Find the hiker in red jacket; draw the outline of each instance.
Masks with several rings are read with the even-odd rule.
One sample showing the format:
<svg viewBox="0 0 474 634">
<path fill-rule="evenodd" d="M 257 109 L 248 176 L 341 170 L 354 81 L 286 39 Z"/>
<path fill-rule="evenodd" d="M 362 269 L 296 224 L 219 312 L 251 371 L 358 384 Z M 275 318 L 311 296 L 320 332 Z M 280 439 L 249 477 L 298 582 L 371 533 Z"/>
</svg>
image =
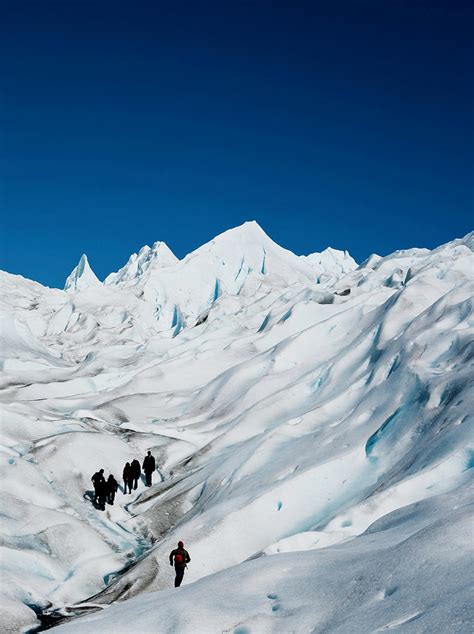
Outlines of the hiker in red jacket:
<svg viewBox="0 0 474 634">
<path fill-rule="evenodd" d="M 183 541 L 178 541 L 178 548 L 172 551 L 169 556 L 170 565 L 173 566 L 173 558 L 174 560 L 174 565 L 176 574 L 175 578 L 174 587 L 179 587 L 183 579 L 185 569 L 187 565 L 191 560 L 188 552 L 184 549 L 184 545 Z"/>
</svg>

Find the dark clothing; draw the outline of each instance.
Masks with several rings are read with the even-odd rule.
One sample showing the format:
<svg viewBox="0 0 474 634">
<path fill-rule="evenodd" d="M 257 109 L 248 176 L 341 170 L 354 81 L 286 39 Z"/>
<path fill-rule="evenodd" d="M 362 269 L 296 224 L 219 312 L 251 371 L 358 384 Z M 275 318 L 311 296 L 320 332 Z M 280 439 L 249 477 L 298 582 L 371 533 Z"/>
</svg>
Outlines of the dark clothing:
<svg viewBox="0 0 474 634">
<path fill-rule="evenodd" d="M 107 502 L 112 505 L 113 505 L 115 497 L 115 494 L 118 488 L 118 484 L 114 477 L 110 474 L 106 484 L 107 486 Z"/>
<path fill-rule="evenodd" d="M 98 496 L 98 487 L 100 487 L 100 484 L 103 483 L 105 484 L 105 480 L 103 474 L 99 471 L 98 470 L 91 478 L 92 483 L 93 481 L 94 489 L 94 504 L 97 500 Z"/>
<path fill-rule="evenodd" d="M 191 561 L 189 554 L 184 548 L 177 548 L 172 551 L 169 556 L 169 560 L 171 565 L 175 564 L 175 566 L 179 566 L 185 568 L 187 563 Z M 176 561 L 177 555 L 179 560 L 180 557 L 182 561 Z"/>
<path fill-rule="evenodd" d="M 145 473 L 154 471 L 156 467 L 155 459 L 153 455 L 148 455 L 144 457 L 143 465 L 143 469 Z"/>
<path fill-rule="evenodd" d="M 108 490 L 107 489 L 107 485 L 104 478 L 98 482 L 96 490 L 97 498 L 97 505 L 100 510 L 105 510 L 105 506 L 107 495 Z"/>
<path fill-rule="evenodd" d="M 185 567 L 181 567 L 175 566 L 175 574 L 174 587 L 180 587 L 181 584 L 184 576 Z"/>
<path fill-rule="evenodd" d="M 127 492 L 127 486 L 129 487 L 129 491 L 131 494 L 132 490 L 132 486 L 133 480 L 130 465 L 125 465 L 123 472 L 124 490 L 124 494 L 128 493 Z"/>
<path fill-rule="evenodd" d="M 98 471 L 91 477 L 91 481 L 95 484 L 99 482 L 105 482 L 105 479 L 103 475 L 104 474 L 99 471 Z"/>
<path fill-rule="evenodd" d="M 140 477 L 141 473 L 141 469 L 140 464 L 138 460 L 134 459 L 131 464 L 130 470 L 131 472 L 131 478 L 133 482 L 133 489 L 137 489 L 138 484 L 138 480 Z"/>
<path fill-rule="evenodd" d="M 152 474 L 155 470 L 156 466 L 155 459 L 152 455 L 148 455 L 144 457 L 143 465 L 143 469 L 145 473 L 146 483 L 148 487 L 152 485 Z"/>
<path fill-rule="evenodd" d="M 178 587 L 180 586 L 184 576 L 184 572 L 187 565 L 191 560 L 188 552 L 183 548 L 177 548 L 170 553 L 169 557 L 170 565 L 173 565 L 173 561 L 174 559 L 175 576 L 174 587 Z"/>
<path fill-rule="evenodd" d="M 131 471 L 134 477 L 140 477 L 141 473 L 141 469 L 139 461 L 135 458 L 131 463 Z"/>
</svg>

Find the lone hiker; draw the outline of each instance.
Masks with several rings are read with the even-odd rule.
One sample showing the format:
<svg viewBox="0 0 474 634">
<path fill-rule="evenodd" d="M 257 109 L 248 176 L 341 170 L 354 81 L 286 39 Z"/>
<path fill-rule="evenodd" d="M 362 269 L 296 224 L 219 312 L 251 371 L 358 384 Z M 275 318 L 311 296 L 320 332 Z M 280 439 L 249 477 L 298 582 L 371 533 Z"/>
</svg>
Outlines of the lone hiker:
<svg viewBox="0 0 474 634">
<path fill-rule="evenodd" d="M 133 489 L 137 489 L 138 484 L 138 480 L 140 477 L 141 473 L 141 469 L 139 461 L 136 459 L 134 459 L 131 464 L 131 475 L 133 482 Z"/>
<path fill-rule="evenodd" d="M 129 462 L 127 462 L 123 470 L 124 493 L 125 494 L 127 494 L 127 485 L 129 488 L 129 493 L 133 492 L 132 491 L 132 485 L 133 479 L 131 471 L 131 466 Z"/>
<path fill-rule="evenodd" d="M 104 469 L 100 469 L 98 472 L 94 473 L 94 474 L 91 478 L 92 483 L 93 481 L 94 489 L 94 496 L 93 500 L 94 504 L 97 502 L 99 489 L 102 482 L 105 484 L 105 479 L 103 475 L 104 471 Z"/>
<path fill-rule="evenodd" d="M 151 451 L 148 451 L 144 459 L 142 467 L 144 471 L 146 479 L 146 486 L 149 487 L 152 485 L 152 473 L 155 471 L 156 465 L 154 456 L 151 453 Z"/>
<path fill-rule="evenodd" d="M 179 587 L 183 579 L 185 569 L 187 565 L 191 560 L 188 552 L 184 549 L 184 545 L 183 541 L 178 541 L 178 548 L 172 551 L 169 556 L 170 565 L 173 566 L 173 558 L 174 560 L 174 565 L 176 574 L 174 583 L 174 587 Z"/>
<path fill-rule="evenodd" d="M 107 484 L 107 502 L 112 505 L 114 504 L 115 494 L 118 488 L 118 484 L 116 480 L 112 474 L 110 474 L 107 481 L 106 486 Z"/>
</svg>

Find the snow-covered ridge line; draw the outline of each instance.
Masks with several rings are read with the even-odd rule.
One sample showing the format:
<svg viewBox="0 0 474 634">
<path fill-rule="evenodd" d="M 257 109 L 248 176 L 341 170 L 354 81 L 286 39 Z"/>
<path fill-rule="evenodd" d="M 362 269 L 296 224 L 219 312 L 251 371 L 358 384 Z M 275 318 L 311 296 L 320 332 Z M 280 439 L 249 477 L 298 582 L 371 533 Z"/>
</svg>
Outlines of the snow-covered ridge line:
<svg viewBox="0 0 474 634">
<path fill-rule="evenodd" d="M 357 266 L 348 253 L 331 249 L 309 256 L 298 256 L 276 244 L 255 221 L 251 221 L 223 233 L 178 261 L 164 242 L 156 242 L 152 247 L 146 246 L 131 256 L 125 266 L 115 273 L 111 273 L 102 284 L 93 272 L 84 254 L 66 281 L 67 301 L 56 320 L 61 328 L 69 329 L 75 325 L 78 318 L 89 322 L 91 327 L 96 323 L 104 325 L 104 311 L 110 314 L 109 307 L 94 314 L 95 323 L 90 316 L 77 316 L 77 306 L 84 302 L 89 306 L 106 304 L 125 307 L 116 318 L 122 323 L 135 323 L 138 319 L 147 332 L 168 332 L 169 336 L 176 336 L 185 328 L 201 323 L 218 301 L 228 296 L 238 296 L 248 289 L 264 292 L 270 287 L 283 289 L 294 284 L 325 291 L 328 287 Z"/>
<path fill-rule="evenodd" d="M 336 274 L 354 269 L 357 265 L 347 251 L 341 251 L 329 247 L 320 253 L 315 252 L 307 256 L 296 256 L 290 251 L 279 246 L 272 241 L 256 221 L 249 221 L 239 226 L 228 230 L 193 251 L 180 260 L 173 253 L 165 243 L 158 241 L 151 246 L 145 245 L 137 253 L 133 253 L 122 268 L 106 276 L 103 284 L 120 286 L 133 283 L 150 273 L 166 267 L 176 267 L 182 274 L 186 269 L 186 263 L 198 258 L 205 259 L 205 254 L 215 253 L 226 266 L 226 258 L 238 250 L 242 265 L 246 262 L 248 267 L 256 251 L 258 253 L 258 261 L 252 269 L 262 274 L 265 248 L 277 251 L 279 255 L 292 261 L 296 268 L 302 268 L 312 279 L 321 274 Z M 64 290 L 74 291 L 83 290 L 90 286 L 95 286 L 100 283 L 88 260 L 87 255 L 83 254 L 78 263 L 66 280 Z M 297 258 L 301 261 L 299 265 Z"/>
<path fill-rule="evenodd" d="M 225 232 L 185 256 L 179 269 L 182 273 L 186 268 L 186 263 L 197 258 L 205 258 L 206 254 L 216 253 L 224 265 L 228 265 L 227 258 L 232 256 L 234 251 L 238 251 L 241 263 L 234 278 L 238 277 L 246 260 L 254 270 L 264 274 L 267 268 L 265 255 L 267 250 L 277 251 L 279 256 L 297 262 L 293 253 L 276 245 L 268 236 L 256 221 L 249 221 L 240 226 Z M 155 243 L 154 248 L 145 247 L 137 254 L 132 255 L 128 262 L 119 272 L 109 275 L 104 283 L 119 283 L 141 277 L 148 269 L 152 260 L 155 267 L 178 265 L 180 261 L 175 257 L 164 243 Z M 305 263 L 309 263 L 318 273 L 336 271 L 342 271 L 346 272 L 357 265 L 348 253 L 329 248 L 323 252 L 300 257 Z M 258 250 L 258 260 L 254 261 L 254 254 Z"/>
</svg>

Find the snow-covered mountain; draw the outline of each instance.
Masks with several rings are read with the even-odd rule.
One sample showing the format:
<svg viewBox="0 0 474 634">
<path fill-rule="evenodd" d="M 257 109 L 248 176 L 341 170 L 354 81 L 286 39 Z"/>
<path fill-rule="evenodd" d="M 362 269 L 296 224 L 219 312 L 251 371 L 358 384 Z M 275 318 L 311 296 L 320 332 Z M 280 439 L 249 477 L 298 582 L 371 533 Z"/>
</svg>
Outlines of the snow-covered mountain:
<svg viewBox="0 0 474 634">
<path fill-rule="evenodd" d="M 150 275 L 152 270 L 176 264 L 178 259 L 167 246 L 164 242 L 155 242 L 151 248 L 147 244 L 137 253 L 132 254 L 125 266 L 121 268 L 118 272 L 112 273 L 106 278 L 105 283 L 110 284 L 124 285 L 124 284 L 136 281 L 145 274 Z"/>
<path fill-rule="evenodd" d="M 87 257 L 84 253 L 80 259 L 78 265 L 76 266 L 68 277 L 65 284 L 64 290 L 71 291 L 81 290 L 90 286 L 99 286 L 100 282 L 91 268 L 88 261 Z"/>
<path fill-rule="evenodd" d="M 332 249 L 301 257 L 276 245 L 255 222 L 222 234 L 179 261 L 163 242 L 144 247 L 119 270 L 100 283 L 84 255 L 60 291 L 11 274 L 1 273 L 2 521 L 2 631 L 18 632 L 52 616 L 93 613 L 59 627 L 76 632 L 128 632 L 131 620 L 136 631 L 205 634 L 217 632 L 370 632 L 403 627 L 407 631 L 469 632 L 472 614 L 468 598 L 472 560 L 472 423 L 474 254 L 473 233 L 433 250 L 413 249 L 370 258 L 358 267 L 347 252 Z M 153 487 L 119 499 L 102 514 L 90 504 L 91 474 L 101 467 L 119 477 L 125 462 L 144 455 L 151 448 L 160 467 Z M 193 556 L 181 590 L 169 590 L 173 574 L 166 557 L 181 537 Z"/>
</svg>

